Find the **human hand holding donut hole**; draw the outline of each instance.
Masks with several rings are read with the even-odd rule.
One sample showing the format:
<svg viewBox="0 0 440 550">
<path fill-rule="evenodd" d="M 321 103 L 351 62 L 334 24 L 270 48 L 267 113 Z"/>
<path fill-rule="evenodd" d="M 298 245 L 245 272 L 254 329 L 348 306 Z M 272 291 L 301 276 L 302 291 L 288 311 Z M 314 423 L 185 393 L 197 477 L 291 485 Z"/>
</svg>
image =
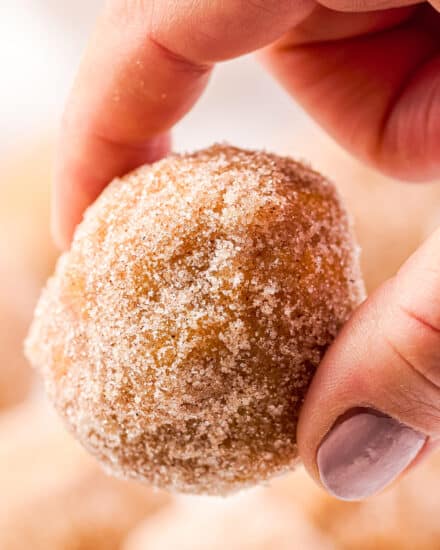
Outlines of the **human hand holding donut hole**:
<svg viewBox="0 0 440 550">
<path fill-rule="evenodd" d="M 334 1 L 319 4 L 309 0 L 273 2 L 131 2 L 116 0 L 107 3 L 83 62 L 65 114 L 59 148 L 54 203 L 54 232 L 59 243 L 66 248 L 85 208 L 92 203 L 111 179 L 164 156 L 169 150 L 169 129 L 189 110 L 204 89 L 214 64 L 258 49 L 259 58 L 319 123 L 350 151 L 388 174 L 410 180 L 429 180 L 440 174 L 440 66 L 439 43 L 440 19 L 435 3 Z M 440 369 L 439 365 L 440 291 L 440 232 L 436 232 L 405 264 L 399 272 L 363 303 L 344 327 L 322 361 L 307 394 L 299 420 L 298 433 L 299 452 L 309 472 L 333 494 L 344 499 L 361 499 L 382 489 L 437 444 L 440 434 Z"/>
</svg>

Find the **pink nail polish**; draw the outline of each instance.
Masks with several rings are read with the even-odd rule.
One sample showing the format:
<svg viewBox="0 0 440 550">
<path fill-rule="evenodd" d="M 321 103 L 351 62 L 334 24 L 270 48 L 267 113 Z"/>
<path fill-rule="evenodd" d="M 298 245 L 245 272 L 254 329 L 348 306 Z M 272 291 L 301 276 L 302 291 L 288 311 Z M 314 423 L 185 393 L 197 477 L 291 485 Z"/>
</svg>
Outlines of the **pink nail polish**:
<svg viewBox="0 0 440 550">
<path fill-rule="evenodd" d="M 322 442 L 317 454 L 317 462 L 322 483 L 329 492 L 336 497 L 345 500 L 359 500 L 379 492 L 395 479 L 415 458 L 426 442 L 426 436 L 392 418 L 371 409 L 359 409 L 341 422 L 336 424 Z"/>
</svg>

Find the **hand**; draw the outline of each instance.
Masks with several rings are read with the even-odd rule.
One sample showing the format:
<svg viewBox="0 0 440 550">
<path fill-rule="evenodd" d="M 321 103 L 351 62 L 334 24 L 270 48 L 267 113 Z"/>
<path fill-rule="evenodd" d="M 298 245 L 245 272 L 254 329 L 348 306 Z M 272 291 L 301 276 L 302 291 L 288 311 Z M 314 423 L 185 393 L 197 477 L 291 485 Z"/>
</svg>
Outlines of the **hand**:
<svg viewBox="0 0 440 550">
<path fill-rule="evenodd" d="M 54 233 L 60 245 L 67 246 L 85 208 L 92 202 L 112 178 L 168 153 L 170 128 L 190 109 L 203 91 L 214 64 L 258 49 L 262 62 L 329 132 L 353 153 L 386 172 L 405 179 L 422 180 L 440 176 L 440 15 L 433 4 L 413 4 L 412 0 L 326 0 L 319 4 L 312 0 L 233 0 L 222 2 L 204 0 L 108 1 L 81 67 L 64 116 L 57 167 L 54 203 Z M 300 452 L 308 471 L 334 495 L 347 499 L 363 498 L 381 489 L 436 445 L 440 437 L 440 230 L 401 269 L 358 309 L 327 353 L 315 377 L 303 407 L 298 430 Z"/>
</svg>

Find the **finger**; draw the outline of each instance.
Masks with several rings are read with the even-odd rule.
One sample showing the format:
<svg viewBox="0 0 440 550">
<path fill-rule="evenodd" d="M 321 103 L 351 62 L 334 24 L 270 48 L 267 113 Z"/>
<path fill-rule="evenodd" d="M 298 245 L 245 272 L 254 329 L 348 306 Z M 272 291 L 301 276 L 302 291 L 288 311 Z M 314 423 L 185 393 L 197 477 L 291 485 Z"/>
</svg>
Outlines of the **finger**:
<svg viewBox="0 0 440 550">
<path fill-rule="evenodd" d="M 363 12 L 370 12 L 378 10 L 384 10 L 413 5 L 423 3 L 424 0 L 320 0 L 320 4 L 334 10 L 344 12 L 354 12 L 358 13 Z"/>
<path fill-rule="evenodd" d="M 440 440 L 440 229 L 410 258 L 395 277 L 386 283 L 358 309 L 327 353 L 313 381 L 301 413 L 298 432 L 300 451 L 308 470 L 333 494 L 346 500 L 360 499 L 381 490 L 409 467 L 422 450 L 433 448 Z"/>
<path fill-rule="evenodd" d="M 320 4 L 336 11 L 357 13 L 366 12 L 371 12 L 377 10 L 385 10 L 420 4 L 424 3 L 425 0 L 320 0 Z M 429 3 L 438 10 L 440 9 L 440 4 L 439 0 L 430 0 Z"/>
<path fill-rule="evenodd" d="M 317 4 L 307 16 L 276 43 L 266 52 L 275 54 L 280 51 L 285 53 L 296 46 L 303 46 L 315 43 L 324 43 L 364 36 L 388 30 L 407 21 L 416 11 L 416 7 L 412 6 L 383 11 L 378 10 L 359 13 L 347 12 L 339 12 Z"/>
<path fill-rule="evenodd" d="M 316 10 L 284 40 L 266 50 L 264 57 L 269 68 L 287 89 L 327 131 L 337 139 L 346 149 L 385 172 L 403 179 L 418 180 L 432 179 L 440 175 L 440 48 L 438 38 L 440 31 L 440 15 L 427 5 L 363 14 L 338 14 L 322 8 Z"/>
<path fill-rule="evenodd" d="M 85 55 L 64 116 L 56 172 L 54 222 L 54 232 L 57 239 L 64 246 L 69 242 L 74 227 L 80 219 L 85 207 L 93 201 L 103 188 L 112 178 L 145 162 L 153 161 L 166 153 L 168 145 L 167 131 L 189 110 L 206 86 L 213 63 L 240 55 L 268 44 L 280 36 L 306 14 L 313 5 L 313 0 L 243 1 L 220 2 L 184 0 L 140 1 L 113 0 L 108 3 Z"/>
</svg>

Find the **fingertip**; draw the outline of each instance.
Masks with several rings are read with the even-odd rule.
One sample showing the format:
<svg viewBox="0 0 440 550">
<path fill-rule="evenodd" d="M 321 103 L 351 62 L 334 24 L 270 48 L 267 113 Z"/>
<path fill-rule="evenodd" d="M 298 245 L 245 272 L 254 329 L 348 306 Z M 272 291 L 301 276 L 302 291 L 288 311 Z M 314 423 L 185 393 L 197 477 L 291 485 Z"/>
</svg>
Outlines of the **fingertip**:
<svg viewBox="0 0 440 550">
<path fill-rule="evenodd" d="M 86 173 L 78 169 L 78 163 L 64 153 L 60 149 L 56 161 L 54 178 L 51 197 L 50 223 L 51 235 L 56 245 L 62 252 L 69 248 L 73 235 L 76 226 L 81 220 L 83 212 L 94 199 L 94 192 L 99 193 L 101 189 L 91 189 L 91 179 L 86 177 Z M 105 184 L 100 187 L 104 188 Z"/>
<path fill-rule="evenodd" d="M 55 182 L 52 194 L 50 216 L 50 227 L 52 239 L 59 250 L 63 252 L 69 248 L 75 228 L 80 219 L 75 219 L 76 203 L 66 197 L 59 197 L 63 190 L 60 183 Z"/>
<path fill-rule="evenodd" d="M 427 436 L 382 413 L 372 409 L 352 410 L 343 421 L 338 421 L 319 446 L 316 457 L 321 483 L 330 494 L 342 500 L 360 500 L 375 495 L 399 477 L 413 462 L 426 444 Z"/>
<path fill-rule="evenodd" d="M 52 239 L 56 247 L 62 252 L 68 249 L 71 237 L 65 226 L 65 215 L 63 212 L 63 203 L 60 199 L 59 195 L 62 188 L 62 182 L 60 181 L 56 170 L 53 178 L 51 195 L 50 216 L 50 231 Z"/>
<path fill-rule="evenodd" d="M 51 209 L 50 226 L 50 230 L 53 241 L 58 249 L 62 252 L 66 251 L 69 247 L 73 235 L 73 231 L 69 231 L 63 226 L 58 209 L 53 203 Z"/>
<path fill-rule="evenodd" d="M 142 165 L 154 163 L 168 154 L 171 147 L 171 138 L 170 133 L 164 133 L 147 140 L 144 144 L 137 146 L 119 144 L 97 136 L 90 136 L 82 139 L 83 145 L 80 156 L 69 154 L 72 148 L 77 152 L 75 146 L 76 140 L 65 134 L 60 141 L 62 145 L 59 152 L 56 166 L 51 203 L 51 234 L 56 245 L 63 251 L 69 248 L 76 227 L 80 222 L 86 209 L 95 201 L 106 186 L 115 178 L 120 177 Z"/>
<path fill-rule="evenodd" d="M 434 298 L 429 299 L 438 287 L 438 271 L 429 266 L 436 263 L 438 245 L 436 239 L 430 241 L 406 263 L 406 267 L 369 297 L 355 312 L 327 352 L 313 380 L 302 409 L 298 425 L 298 447 L 305 466 L 316 482 L 333 495 L 344 500 L 359 500 L 378 493 L 419 463 L 438 445 L 439 437 L 438 399 L 440 389 L 438 385 L 438 332 L 429 324 L 438 321 L 438 317 L 429 317 L 438 311 L 438 305 Z M 412 296 L 415 317 L 404 314 L 397 306 L 402 295 Z M 420 281 L 431 291 L 420 298 Z"/>
<path fill-rule="evenodd" d="M 57 215 L 52 206 L 51 212 L 50 223 L 50 231 L 52 240 L 57 248 L 61 251 L 67 250 L 68 244 L 67 239 L 64 238 L 58 222 Z"/>
</svg>

